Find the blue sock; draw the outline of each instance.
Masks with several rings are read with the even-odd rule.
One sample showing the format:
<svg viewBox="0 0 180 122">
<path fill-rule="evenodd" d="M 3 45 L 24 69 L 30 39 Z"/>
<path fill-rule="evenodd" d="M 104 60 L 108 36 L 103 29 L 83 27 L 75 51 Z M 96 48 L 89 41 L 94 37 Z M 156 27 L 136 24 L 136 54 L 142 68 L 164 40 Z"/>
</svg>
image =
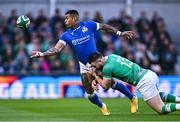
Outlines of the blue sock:
<svg viewBox="0 0 180 122">
<path fill-rule="evenodd" d="M 94 94 L 88 96 L 88 99 L 94 104 L 98 105 L 100 107 L 104 106 L 103 105 L 101 101 L 100 101 L 98 96 L 94 93 Z"/>
<path fill-rule="evenodd" d="M 125 95 L 131 100 L 133 99 L 133 95 L 128 88 L 124 85 L 116 81 L 112 87 L 114 89 L 119 91 Z"/>
</svg>

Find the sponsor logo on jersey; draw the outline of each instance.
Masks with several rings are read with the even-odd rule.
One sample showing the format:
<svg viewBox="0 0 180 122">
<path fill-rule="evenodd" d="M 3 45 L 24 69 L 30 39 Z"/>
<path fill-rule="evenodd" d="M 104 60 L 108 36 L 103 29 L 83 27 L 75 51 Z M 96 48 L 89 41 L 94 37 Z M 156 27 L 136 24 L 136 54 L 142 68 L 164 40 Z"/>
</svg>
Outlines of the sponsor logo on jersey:
<svg viewBox="0 0 180 122">
<path fill-rule="evenodd" d="M 88 28 L 84 26 L 82 28 L 82 32 L 84 33 L 88 31 Z"/>
<path fill-rule="evenodd" d="M 74 45 L 81 44 L 85 42 L 90 40 L 90 35 L 86 35 L 86 36 L 76 39 L 72 40 L 72 44 Z"/>
</svg>

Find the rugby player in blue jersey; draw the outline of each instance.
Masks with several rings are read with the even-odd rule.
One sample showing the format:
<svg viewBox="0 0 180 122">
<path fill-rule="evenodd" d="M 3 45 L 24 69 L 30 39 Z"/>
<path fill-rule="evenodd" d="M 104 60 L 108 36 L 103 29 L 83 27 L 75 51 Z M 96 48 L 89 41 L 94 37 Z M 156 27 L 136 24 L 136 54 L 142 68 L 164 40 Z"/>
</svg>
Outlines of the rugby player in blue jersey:
<svg viewBox="0 0 180 122">
<path fill-rule="evenodd" d="M 44 52 L 42 52 L 36 51 L 31 57 L 31 58 L 35 58 L 47 56 L 51 56 L 60 53 L 63 48 L 68 44 L 75 52 L 78 57 L 79 61 L 81 78 L 83 86 L 85 90 L 88 95 L 88 99 L 93 103 L 99 107 L 103 115 L 110 115 L 110 113 L 107 108 L 105 104 L 101 102 L 97 95 L 94 93 L 94 89 L 92 87 L 92 82 L 93 78 L 91 74 L 89 73 L 88 73 L 90 65 L 88 63 L 88 59 L 90 55 L 97 51 L 94 40 L 94 32 L 98 30 L 103 30 L 117 35 L 122 37 L 126 39 L 128 39 L 132 38 L 133 34 L 131 31 L 120 32 L 119 30 L 109 25 L 92 21 L 83 22 L 79 22 L 79 15 L 77 11 L 75 10 L 70 10 L 66 12 L 65 17 L 65 24 L 69 29 L 60 36 L 59 40 L 55 46 Z M 113 89 L 117 90 L 126 95 L 131 101 L 131 112 L 133 113 L 137 111 L 137 105 L 138 107 L 137 99 L 129 90 L 129 89 L 122 84 L 118 82 L 114 85 Z"/>
</svg>

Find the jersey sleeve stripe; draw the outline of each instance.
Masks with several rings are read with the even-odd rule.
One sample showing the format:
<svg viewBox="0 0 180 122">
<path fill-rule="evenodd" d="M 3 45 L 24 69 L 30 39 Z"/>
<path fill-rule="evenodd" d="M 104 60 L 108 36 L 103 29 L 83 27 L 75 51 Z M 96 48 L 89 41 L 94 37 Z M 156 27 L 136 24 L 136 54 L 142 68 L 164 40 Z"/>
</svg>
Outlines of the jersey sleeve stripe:
<svg viewBox="0 0 180 122">
<path fill-rule="evenodd" d="M 59 40 L 59 42 L 60 42 L 65 46 L 66 46 L 66 42 L 63 40 Z"/>
<path fill-rule="evenodd" d="M 100 29 L 100 25 L 101 24 L 97 23 L 96 22 L 97 26 L 96 30 L 99 30 Z"/>
</svg>

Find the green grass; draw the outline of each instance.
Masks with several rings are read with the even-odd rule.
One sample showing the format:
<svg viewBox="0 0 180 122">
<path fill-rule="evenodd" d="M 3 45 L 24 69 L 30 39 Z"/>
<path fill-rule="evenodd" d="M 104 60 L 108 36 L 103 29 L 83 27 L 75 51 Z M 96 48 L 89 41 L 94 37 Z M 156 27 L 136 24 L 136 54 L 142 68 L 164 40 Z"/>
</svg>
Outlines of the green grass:
<svg viewBox="0 0 180 122">
<path fill-rule="evenodd" d="M 154 112 L 148 107 L 144 101 L 140 100 L 139 101 L 139 110 L 140 111 L 135 114 L 131 114 L 130 111 L 130 103 L 128 99 L 103 99 L 103 101 L 107 104 L 110 111 L 111 111 L 111 115 L 109 116 L 103 116 L 101 115 L 99 110 L 96 106 L 92 104 L 86 99 L 60 99 L 56 100 L 0 100 L 0 121 L 14 121 L 12 120 L 19 121 L 72 121 L 105 121 L 110 121 L 108 122 L 115 121 L 180 121 L 180 112 L 176 112 L 166 115 L 159 115 Z"/>
</svg>

